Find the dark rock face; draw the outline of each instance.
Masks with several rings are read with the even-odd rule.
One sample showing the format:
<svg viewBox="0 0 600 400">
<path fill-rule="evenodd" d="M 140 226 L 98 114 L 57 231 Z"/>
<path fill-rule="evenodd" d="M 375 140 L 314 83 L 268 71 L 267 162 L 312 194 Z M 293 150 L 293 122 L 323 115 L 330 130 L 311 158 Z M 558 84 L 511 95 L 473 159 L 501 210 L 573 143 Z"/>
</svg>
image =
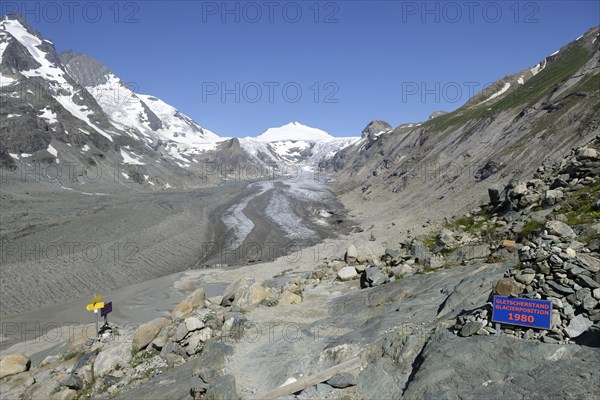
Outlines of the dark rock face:
<svg viewBox="0 0 600 400">
<path fill-rule="evenodd" d="M 211 340 L 206 342 L 202 355 L 197 359 L 193 373 L 193 386 L 190 392 L 194 398 L 202 398 L 221 399 L 225 400 L 239 397 L 237 394 L 236 381 L 234 375 L 221 375 L 221 371 L 226 363 L 226 357 L 233 353 L 233 347 L 228 345 Z"/>
<path fill-rule="evenodd" d="M 69 374 L 64 378 L 60 381 L 60 385 L 63 386 L 70 388 L 68 389 L 78 390 L 82 388 L 83 387 L 83 383 L 81 379 L 77 375 L 73 374 Z"/>
<path fill-rule="evenodd" d="M 335 375 L 327 381 L 327 384 L 335 388 L 344 388 L 356 385 L 356 379 L 352 374 L 348 373 L 342 373 Z"/>
<path fill-rule="evenodd" d="M 108 82 L 108 76 L 112 73 L 110 69 L 94 58 L 71 50 L 61 53 L 59 56 L 60 60 L 69 74 L 81 85 L 85 87 L 94 86 Z"/>
<path fill-rule="evenodd" d="M 484 180 L 495 174 L 500 170 L 500 166 L 495 161 L 491 160 L 486 163 L 481 169 L 476 172 L 475 176 L 475 180 L 479 182 L 480 181 Z"/>
<path fill-rule="evenodd" d="M 376 138 L 376 136 L 382 132 L 391 130 L 392 126 L 388 123 L 384 121 L 378 120 L 374 120 L 369 123 L 361 132 L 361 138 L 366 138 L 370 141 Z"/>
<path fill-rule="evenodd" d="M 496 205 L 500 203 L 501 201 L 501 199 L 499 191 L 496 189 L 490 188 L 489 190 L 488 188 L 488 193 L 490 201 L 490 203 Z"/>
<path fill-rule="evenodd" d="M 148 119 L 150 128 L 155 131 L 160 129 L 163 128 L 163 124 L 159 117 L 154 114 L 145 103 L 141 102 L 142 106 L 143 106 L 146 117 Z"/>
</svg>

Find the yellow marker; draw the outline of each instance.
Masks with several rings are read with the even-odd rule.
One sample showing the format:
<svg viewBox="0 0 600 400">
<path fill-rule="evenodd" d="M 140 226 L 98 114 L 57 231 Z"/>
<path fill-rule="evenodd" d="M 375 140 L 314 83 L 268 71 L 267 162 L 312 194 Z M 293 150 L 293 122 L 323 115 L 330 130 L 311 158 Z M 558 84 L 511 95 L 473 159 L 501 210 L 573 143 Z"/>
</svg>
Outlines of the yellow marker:
<svg viewBox="0 0 600 400">
<path fill-rule="evenodd" d="M 89 304 L 86 306 L 86 310 L 89 311 L 104 308 L 104 302 L 97 302 L 95 303 Z"/>
<path fill-rule="evenodd" d="M 96 297 L 92 298 L 91 303 L 97 303 L 101 301 L 102 299 L 102 295 L 97 295 Z"/>
</svg>

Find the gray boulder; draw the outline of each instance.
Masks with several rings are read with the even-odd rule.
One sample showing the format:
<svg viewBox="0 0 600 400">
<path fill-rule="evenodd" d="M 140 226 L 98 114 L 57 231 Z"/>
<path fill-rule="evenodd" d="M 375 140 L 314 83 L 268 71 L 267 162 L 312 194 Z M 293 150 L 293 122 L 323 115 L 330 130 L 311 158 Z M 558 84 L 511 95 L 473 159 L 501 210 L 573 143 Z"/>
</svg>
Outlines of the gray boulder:
<svg viewBox="0 0 600 400">
<path fill-rule="evenodd" d="M 174 339 L 176 342 L 180 342 L 185 339 L 186 336 L 188 335 L 189 331 L 185 323 L 181 323 L 177 328 L 175 332 Z"/>
<path fill-rule="evenodd" d="M 598 151 L 592 148 L 580 148 L 577 153 L 577 158 L 586 160 L 584 159 L 594 160 L 598 158 Z"/>
<path fill-rule="evenodd" d="M 157 336 L 162 328 L 167 324 L 168 320 L 164 317 L 160 317 L 153 320 L 143 324 L 139 326 L 139 327 L 134 335 L 132 343 L 132 347 L 134 351 L 138 351 L 148 346 Z"/>
<path fill-rule="evenodd" d="M 103 350 L 97 356 L 93 366 L 94 374 L 95 378 L 101 377 L 113 370 L 118 366 L 125 367 L 131 359 L 131 345 L 127 342 L 123 342 L 121 343 L 111 343 L 105 346 Z"/>
<path fill-rule="evenodd" d="M 243 309 L 248 309 L 258 304 L 269 297 L 271 293 L 267 288 L 263 287 L 261 283 L 256 281 L 252 278 L 245 277 L 229 285 L 225 290 L 221 304 L 223 306 L 236 306 Z"/>
<path fill-rule="evenodd" d="M 195 317 L 189 317 L 184 320 L 184 323 L 188 331 L 192 332 L 193 331 L 198 330 L 204 327 L 205 325 L 199 318 Z"/>
<path fill-rule="evenodd" d="M 375 287 L 383 284 L 389 281 L 387 275 L 383 274 L 378 268 L 374 267 L 370 267 L 365 270 L 361 275 L 361 287 L 365 288 L 368 287 Z"/>
<path fill-rule="evenodd" d="M 339 270 L 337 274 L 338 278 L 343 281 L 350 280 L 355 278 L 358 276 L 357 272 L 355 268 L 351 266 L 347 266 Z"/>
<path fill-rule="evenodd" d="M 355 246 L 353 244 L 348 247 L 348 248 L 345 254 L 345 262 L 349 264 L 354 263 L 355 263 L 357 258 L 358 258 L 358 252 Z"/>
<path fill-rule="evenodd" d="M 545 226 L 545 228 L 549 234 L 554 235 L 565 238 L 573 239 L 577 236 L 570 226 L 560 221 L 548 221 Z"/>
<path fill-rule="evenodd" d="M 344 388 L 356 385 L 356 379 L 352 374 L 348 373 L 341 373 L 335 375 L 326 382 L 329 385 L 335 388 Z"/>
<path fill-rule="evenodd" d="M 564 330 L 570 338 L 574 338 L 579 336 L 589 329 L 593 324 L 590 320 L 586 318 L 582 315 L 578 315 L 570 321 L 568 327 Z"/>
<path fill-rule="evenodd" d="M 437 269 L 443 267 L 445 264 L 445 260 L 442 256 L 432 255 L 427 260 L 425 264 L 430 268 L 433 269 Z"/>
<path fill-rule="evenodd" d="M 70 374 L 60 380 L 59 384 L 66 387 L 70 389 L 77 390 L 81 389 L 83 386 L 83 382 L 81 378 L 74 374 Z"/>
</svg>

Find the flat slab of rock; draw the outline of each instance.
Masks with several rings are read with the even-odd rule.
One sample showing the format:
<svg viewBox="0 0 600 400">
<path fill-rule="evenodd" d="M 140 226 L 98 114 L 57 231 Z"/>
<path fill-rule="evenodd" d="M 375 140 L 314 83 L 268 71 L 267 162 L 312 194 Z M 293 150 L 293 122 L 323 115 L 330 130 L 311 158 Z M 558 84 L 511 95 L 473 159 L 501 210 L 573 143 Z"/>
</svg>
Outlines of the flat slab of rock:
<svg viewBox="0 0 600 400">
<path fill-rule="evenodd" d="M 0 378 L 7 376 L 14 375 L 28 370 L 31 364 L 30 359 L 23 355 L 17 354 L 15 355 L 9 355 L 3 358 L 0 362 Z"/>
<path fill-rule="evenodd" d="M 460 336 L 467 337 L 471 336 L 475 334 L 482 328 L 483 328 L 484 324 L 483 322 L 475 321 L 468 321 L 462 328 L 460 332 Z"/>
<path fill-rule="evenodd" d="M 600 381 L 600 371 L 597 367 L 600 356 L 600 348 L 574 345 L 562 346 L 522 340 L 504 336 L 494 338 L 479 336 L 464 339 L 451 334 L 444 334 L 433 339 L 423 350 L 421 364 L 401 397 L 408 400 L 457 398 L 470 399 L 496 399 L 504 397 L 535 398 L 537 393 L 550 393 L 552 398 L 597 398 L 598 388 L 589 383 Z M 518 379 L 505 379 L 513 374 L 518 364 Z"/>
<path fill-rule="evenodd" d="M 193 331 L 198 330 L 204 327 L 205 325 L 199 318 L 195 317 L 189 317 L 184 320 L 184 322 L 186 327 L 189 332 Z"/>
<path fill-rule="evenodd" d="M 219 377 L 212 382 L 211 383 L 206 393 L 206 398 L 211 399 L 219 400 L 223 400 L 238 399 L 235 377 L 232 375 L 225 375 Z"/>
<path fill-rule="evenodd" d="M 132 348 L 134 351 L 138 351 L 148 346 L 157 336 L 162 328 L 169 322 L 165 317 L 160 317 L 155 319 L 141 325 L 140 326 L 134 335 L 132 343 Z"/>
<path fill-rule="evenodd" d="M 125 341 L 120 343 L 112 343 L 106 344 L 104 349 L 99 353 L 94 362 L 93 371 L 96 378 L 103 376 L 115 369 L 118 365 L 124 367 L 131 359 L 131 348 L 128 342 Z"/>
<path fill-rule="evenodd" d="M 600 271 L 600 259 L 591 256 L 586 254 L 580 254 L 578 255 L 577 256 L 578 260 L 582 263 L 583 267 L 584 268 L 593 273 Z"/>
</svg>

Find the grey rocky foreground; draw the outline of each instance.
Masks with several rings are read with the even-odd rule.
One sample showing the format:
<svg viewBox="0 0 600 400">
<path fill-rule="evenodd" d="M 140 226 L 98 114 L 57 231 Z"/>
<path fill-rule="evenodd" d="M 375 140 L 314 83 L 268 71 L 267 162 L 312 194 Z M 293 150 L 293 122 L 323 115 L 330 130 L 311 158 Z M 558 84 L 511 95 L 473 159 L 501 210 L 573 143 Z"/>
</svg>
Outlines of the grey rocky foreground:
<svg viewBox="0 0 600 400">
<path fill-rule="evenodd" d="M 279 393 L 274 398 L 304 399 L 381 398 L 476 398 L 502 396 L 521 398 L 594 398 L 600 396 L 600 343 L 598 332 L 600 285 L 600 261 L 595 244 L 597 176 L 594 153 L 580 150 L 567 157 L 560 168 L 574 171 L 564 178 L 563 196 L 537 197 L 529 203 L 520 201 L 555 182 L 554 170 L 525 183 L 509 184 L 502 197 L 491 193 L 491 203 L 453 221 L 433 235 L 409 239 L 379 255 L 362 253 L 363 245 L 349 245 L 345 251 L 307 268 L 282 269 L 291 264 L 280 264 L 278 277 L 271 276 L 276 269 L 257 265 L 251 277 L 238 278 L 215 296 L 206 296 L 204 290 L 186 286 L 190 294 L 168 313 L 129 332 L 126 326 L 114 325 L 96 344 L 81 337 L 37 352 L 25 358 L 15 354 L 1 362 L 16 364 L 4 381 L 9 396 L 31 398 L 72 398 L 78 394 L 99 398 L 189 399 L 270 398 L 268 393 Z M 522 329 L 504 326 L 500 338 L 493 335 L 489 298 L 494 294 L 550 299 L 556 308 L 551 331 Z M 222 270 L 197 276 L 236 276 L 235 272 Z M 563 221 L 573 221 L 573 207 L 580 211 L 572 227 Z M 509 239 L 513 233 L 519 242 Z"/>
<path fill-rule="evenodd" d="M 550 346 L 542 343 L 528 342 L 506 336 L 498 337 L 479 337 L 466 340 L 450 335 L 441 335 L 425 347 L 418 361 L 419 369 L 402 397 L 409 399 L 478 399 L 482 398 L 551 399 L 580 398 L 591 399 L 600 397 L 600 389 L 598 372 L 600 349 L 576 346 Z"/>
</svg>

